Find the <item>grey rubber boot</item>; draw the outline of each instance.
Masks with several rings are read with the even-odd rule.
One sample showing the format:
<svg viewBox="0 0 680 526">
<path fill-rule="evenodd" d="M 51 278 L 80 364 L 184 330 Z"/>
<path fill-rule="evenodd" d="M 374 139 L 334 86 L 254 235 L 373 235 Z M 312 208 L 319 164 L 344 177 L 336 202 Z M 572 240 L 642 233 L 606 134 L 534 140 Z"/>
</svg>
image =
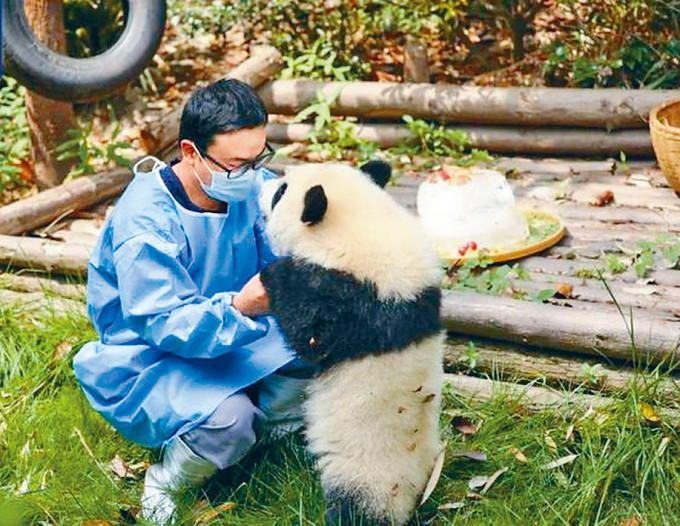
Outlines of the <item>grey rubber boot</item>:
<svg viewBox="0 0 680 526">
<path fill-rule="evenodd" d="M 174 524 L 176 505 L 172 497 L 171 492 L 183 486 L 198 486 L 216 473 L 217 467 L 212 463 L 196 454 L 178 437 L 173 440 L 165 449 L 162 461 L 151 466 L 146 472 L 141 503 L 143 518 L 162 526 L 169 524 Z"/>
</svg>

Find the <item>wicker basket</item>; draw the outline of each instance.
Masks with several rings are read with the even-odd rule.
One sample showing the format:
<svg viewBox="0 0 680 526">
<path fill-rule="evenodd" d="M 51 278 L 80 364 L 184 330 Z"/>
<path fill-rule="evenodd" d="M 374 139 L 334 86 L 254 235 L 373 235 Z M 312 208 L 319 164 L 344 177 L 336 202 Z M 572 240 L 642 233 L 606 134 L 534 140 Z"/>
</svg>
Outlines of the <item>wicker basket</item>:
<svg viewBox="0 0 680 526">
<path fill-rule="evenodd" d="M 680 100 L 673 100 L 662 104 L 654 108 L 650 114 L 650 133 L 655 154 L 658 162 L 669 184 L 676 192 L 680 192 Z"/>
</svg>

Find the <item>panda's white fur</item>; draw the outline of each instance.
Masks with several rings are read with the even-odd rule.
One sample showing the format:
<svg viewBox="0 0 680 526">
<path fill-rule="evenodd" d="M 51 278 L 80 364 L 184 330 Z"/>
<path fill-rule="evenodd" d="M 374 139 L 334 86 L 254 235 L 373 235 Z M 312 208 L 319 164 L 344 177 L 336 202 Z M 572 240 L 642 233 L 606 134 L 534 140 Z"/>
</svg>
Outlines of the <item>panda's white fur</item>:
<svg viewBox="0 0 680 526">
<path fill-rule="evenodd" d="M 404 347 L 341 362 L 320 373 L 311 381 L 305 406 L 306 434 L 310 450 L 317 458 L 322 486 L 330 509 L 337 497 L 348 496 L 369 524 L 404 524 L 413 513 L 441 449 L 438 421 L 441 407 L 443 334 L 437 332 Z M 417 220 L 359 170 L 346 165 L 299 165 L 289 169 L 283 179 L 266 184 L 262 196 L 262 206 L 268 217 L 268 231 L 274 243 L 284 254 L 331 269 L 340 270 L 375 285 L 380 299 L 412 301 L 425 287 L 439 287 L 440 273 L 436 257 L 427 243 Z M 315 185 L 322 185 L 328 200 L 324 218 L 313 226 L 300 221 L 306 192 Z M 284 183 L 288 186 L 272 211 L 272 195 Z"/>
<path fill-rule="evenodd" d="M 383 189 L 371 182 L 367 175 L 350 166 L 339 164 L 305 164 L 287 168 L 284 181 L 289 185 L 283 198 L 271 212 L 267 230 L 277 246 L 288 255 L 298 256 L 327 268 L 346 271 L 358 278 L 375 283 L 381 296 L 411 299 L 416 292 L 439 282 L 440 274 L 435 253 L 431 249 L 416 218 L 392 199 Z M 322 185 L 329 198 L 328 207 L 322 222 L 311 228 L 299 221 L 305 192 L 313 185 Z M 272 196 L 280 181 L 264 185 L 262 196 L 263 210 L 269 211 Z"/>
</svg>

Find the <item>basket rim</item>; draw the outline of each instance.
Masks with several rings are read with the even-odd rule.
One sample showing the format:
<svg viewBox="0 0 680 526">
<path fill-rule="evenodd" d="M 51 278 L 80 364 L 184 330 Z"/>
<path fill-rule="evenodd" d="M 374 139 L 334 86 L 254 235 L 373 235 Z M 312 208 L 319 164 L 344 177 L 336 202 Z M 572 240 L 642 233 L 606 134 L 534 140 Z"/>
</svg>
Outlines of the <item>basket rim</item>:
<svg viewBox="0 0 680 526">
<path fill-rule="evenodd" d="M 658 113 L 670 106 L 675 105 L 680 105 L 680 98 L 668 100 L 656 106 L 651 110 L 649 120 L 651 125 L 657 127 L 661 130 L 672 133 L 674 135 L 680 134 L 680 127 L 676 126 L 671 126 L 662 122 L 658 119 Z"/>
</svg>

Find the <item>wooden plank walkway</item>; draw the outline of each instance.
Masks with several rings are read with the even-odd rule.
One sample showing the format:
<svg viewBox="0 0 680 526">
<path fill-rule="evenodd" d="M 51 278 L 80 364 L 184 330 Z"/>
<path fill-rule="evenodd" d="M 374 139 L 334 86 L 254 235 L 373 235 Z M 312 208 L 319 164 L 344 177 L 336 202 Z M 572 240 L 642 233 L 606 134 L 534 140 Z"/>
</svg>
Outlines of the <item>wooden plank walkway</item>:
<svg viewBox="0 0 680 526">
<path fill-rule="evenodd" d="M 657 325 L 668 333 L 668 327 L 676 324 L 680 335 L 680 270 L 657 268 L 649 271 L 641 280 L 631 267 L 619 274 L 607 275 L 606 286 L 597 276 L 596 269 L 605 268 L 603 254 L 612 254 L 624 261 L 627 250 L 635 250 L 639 240 L 655 241 L 660 236 L 677 236 L 680 231 L 680 198 L 668 186 L 658 168 L 652 162 L 633 162 L 617 169 L 614 161 L 572 161 L 543 159 L 503 158 L 496 166 L 507 174 L 520 206 L 548 211 L 561 216 L 567 228 L 567 235 L 555 247 L 517 262 L 528 274 L 529 278 L 514 281 L 513 286 L 530 295 L 544 289 L 559 288 L 568 290 L 566 297 L 552 298 L 549 303 L 571 310 L 564 313 L 591 312 L 594 334 L 605 328 L 597 325 L 614 313 L 623 312 L 629 319 L 637 320 L 642 330 Z M 107 214 L 113 206 L 110 202 L 62 219 L 32 233 L 43 238 L 46 251 L 61 246 L 66 255 L 73 257 L 72 265 L 84 265 L 86 255 L 94 244 Z M 402 175 L 388 190 L 397 200 L 415 212 L 417 186 L 422 179 Z M 606 190 L 613 193 L 614 201 L 600 208 L 589 204 L 597 195 Z M 9 280 L 4 287 L 26 290 L 40 290 L 44 285 Z M 521 353 L 522 345 L 513 344 Z M 627 322 L 621 317 L 621 327 Z M 584 354 L 594 354 L 592 348 Z"/>
</svg>

